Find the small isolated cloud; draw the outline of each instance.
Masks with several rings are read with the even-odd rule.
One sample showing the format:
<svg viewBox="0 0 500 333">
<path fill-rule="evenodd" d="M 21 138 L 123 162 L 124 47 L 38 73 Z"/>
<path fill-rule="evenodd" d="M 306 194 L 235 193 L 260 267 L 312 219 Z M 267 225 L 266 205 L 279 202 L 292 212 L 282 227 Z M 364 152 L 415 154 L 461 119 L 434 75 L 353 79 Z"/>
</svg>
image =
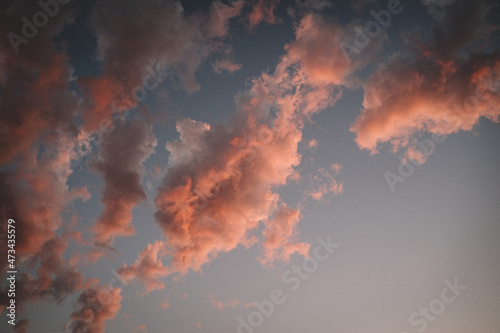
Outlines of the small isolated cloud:
<svg viewBox="0 0 500 333">
<path fill-rule="evenodd" d="M 278 23 L 278 19 L 276 17 L 274 12 L 282 0 L 254 0 L 251 6 L 252 6 L 251 11 L 248 16 L 248 21 L 250 29 L 252 29 L 256 26 L 263 22 L 270 24 L 274 24 Z"/>
<path fill-rule="evenodd" d="M 216 307 L 218 309 L 222 311 L 223 311 L 227 308 L 236 306 L 239 304 L 239 300 L 237 298 L 233 298 L 226 300 L 216 300 L 215 296 L 213 295 L 207 295 L 207 297 L 212 305 Z"/>
<path fill-rule="evenodd" d="M 330 166 L 330 168 L 335 174 L 339 174 L 341 171 L 343 167 L 341 164 L 335 163 Z"/>
<path fill-rule="evenodd" d="M 212 65 L 213 70 L 217 73 L 219 74 L 225 71 L 225 72 L 232 73 L 241 69 L 242 69 L 242 65 L 234 62 L 228 59 L 218 59 Z"/>
<path fill-rule="evenodd" d="M 319 144 L 319 141 L 315 139 L 312 139 L 307 142 L 307 148 L 310 149 L 314 149 L 318 148 Z"/>
<path fill-rule="evenodd" d="M 160 305 L 161 308 L 165 310 L 169 308 L 170 306 L 170 302 L 168 297 L 165 297 L 161 304 Z"/>
<path fill-rule="evenodd" d="M 147 332 L 147 328 L 146 325 L 140 325 L 135 328 L 135 333 L 145 333 Z"/>
<path fill-rule="evenodd" d="M 343 183 L 336 180 L 329 172 L 322 168 L 320 168 L 317 174 L 312 177 L 311 182 L 312 185 L 315 186 L 314 189 L 306 191 L 306 194 L 316 201 L 321 201 L 325 199 L 329 194 L 336 195 L 343 193 Z M 341 171 L 342 167 L 340 164 L 334 164 L 329 168 L 337 175 Z"/>
</svg>

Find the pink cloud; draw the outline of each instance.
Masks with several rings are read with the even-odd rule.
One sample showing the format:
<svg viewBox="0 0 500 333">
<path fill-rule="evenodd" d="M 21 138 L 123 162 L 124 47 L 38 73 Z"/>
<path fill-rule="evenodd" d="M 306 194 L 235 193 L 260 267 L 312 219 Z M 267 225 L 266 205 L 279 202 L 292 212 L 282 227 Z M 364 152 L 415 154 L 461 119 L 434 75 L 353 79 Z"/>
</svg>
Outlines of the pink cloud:
<svg viewBox="0 0 500 333">
<path fill-rule="evenodd" d="M 168 275 L 168 270 L 161 261 L 161 252 L 165 250 L 164 242 L 155 242 L 154 244 L 150 244 L 140 253 L 136 262 L 132 265 L 127 267 L 124 263 L 117 271 L 125 282 L 129 282 L 136 278 L 144 284 L 146 288 L 145 293 L 148 293 L 154 290 L 160 290 L 165 288 L 164 284 L 159 279 Z M 168 299 L 165 304 L 168 308 Z"/>
<path fill-rule="evenodd" d="M 300 211 L 297 209 L 291 209 L 286 206 L 286 204 L 282 204 L 275 216 L 265 223 L 266 228 L 263 232 L 264 241 L 263 242 L 263 254 L 259 259 L 262 264 L 266 266 L 272 266 L 275 260 L 279 260 L 286 263 L 290 260 L 290 255 L 296 252 L 308 258 L 310 244 L 299 242 L 298 237 L 299 233 L 297 229 L 297 225 L 300 220 Z"/>
<path fill-rule="evenodd" d="M 161 308 L 166 310 L 167 309 L 170 307 L 170 302 L 168 298 L 167 299 L 166 297 L 160 305 Z"/>
<path fill-rule="evenodd" d="M 336 180 L 329 172 L 322 168 L 320 168 L 317 174 L 312 177 L 311 183 L 315 188 L 305 193 L 315 200 L 320 201 L 324 199 L 328 194 L 338 195 L 343 192 L 343 183 Z M 340 171 L 342 166 L 338 164 L 334 164 L 329 168 L 337 175 Z"/>
<path fill-rule="evenodd" d="M 241 69 L 242 65 L 227 59 L 218 59 L 212 66 L 215 72 L 219 74 L 225 71 L 229 73 L 232 73 Z"/>
<path fill-rule="evenodd" d="M 207 297 L 212 305 L 216 307 L 218 309 L 222 311 L 223 311 L 227 308 L 236 306 L 239 304 L 239 300 L 236 298 L 232 298 L 224 301 L 220 300 L 216 300 L 214 295 L 207 295 Z"/>
<path fill-rule="evenodd" d="M 310 84 L 314 84 L 319 87 L 332 84 L 337 85 L 353 85 L 355 81 L 351 76 L 355 71 L 363 67 L 370 62 L 373 57 L 381 48 L 383 41 L 382 37 L 373 38 L 368 46 L 363 49 L 363 55 L 353 59 L 345 53 L 341 47 L 341 43 L 353 44 L 354 35 L 351 31 L 355 25 L 354 22 L 344 26 L 329 22 L 317 14 L 307 14 L 301 20 L 295 31 L 296 36 L 296 40 L 286 45 L 287 54 L 284 63 L 288 65 L 294 63 L 298 63 L 304 75 Z"/>
<path fill-rule="evenodd" d="M 377 153 L 379 144 L 390 143 L 394 152 L 404 149 L 408 158 L 423 162 L 425 158 L 414 144 L 414 138 L 425 131 L 439 135 L 446 135 L 463 130 L 469 132 L 482 117 L 498 122 L 500 113 L 498 106 L 500 98 L 497 82 L 492 82 L 492 73 L 500 73 L 500 57 L 499 52 L 470 54 L 466 59 L 460 53 L 467 43 L 485 36 L 490 28 L 484 21 L 487 11 L 484 1 L 472 3 L 458 3 L 442 8 L 437 4 L 429 2 L 430 9 L 436 18 L 433 38 L 425 42 L 418 41 L 414 48 L 419 54 L 405 53 L 393 56 L 387 63 L 381 64 L 365 84 L 365 94 L 362 113 L 357 117 L 350 129 L 356 136 L 356 142 L 360 148 L 369 150 L 372 154 Z M 414 35 L 412 39 L 418 40 Z"/>
<path fill-rule="evenodd" d="M 255 234 L 260 223 L 266 224 L 270 229 L 262 234 L 264 241 L 264 254 L 260 259 L 262 263 L 270 264 L 275 260 L 287 260 L 292 253 L 307 255 L 308 245 L 297 240 L 298 234 L 296 227 L 300 215 L 298 210 L 289 209 L 281 202 L 276 190 L 298 175 L 294 168 L 300 164 L 301 157 L 297 147 L 302 138 L 302 126 L 313 114 L 335 103 L 341 95 L 339 87 L 334 84 L 335 80 L 329 79 L 326 85 L 321 80 L 313 79 L 299 58 L 289 56 L 290 50 L 300 48 L 296 45 L 290 47 L 273 74 L 265 74 L 252 80 L 250 89 L 236 96 L 237 112 L 232 122 L 224 126 L 214 126 L 188 119 L 179 120 L 176 127 L 180 136 L 179 140 L 167 142 L 166 147 L 170 152 L 168 169 L 155 199 L 158 210 L 154 217 L 166 236 L 166 254 L 172 258 L 168 268 L 168 274 L 177 273 L 184 274 L 190 270 L 198 271 L 222 252 L 228 252 L 240 245 L 247 247 L 259 241 L 259 235 Z M 131 266 L 122 266 L 123 275 L 129 270 L 131 277 L 136 275 L 139 260 Z M 271 112 L 272 107 L 280 111 L 276 115 Z M 314 23 L 310 19 L 306 19 L 306 26 Z"/>
<path fill-rule="evenodd" d="M 113 318 L 121 307 L 122 296 L 120 294 L 122 289 L 116 288 L 112 288 L 105 286 L 101 286 L 99 287 L 86 289 L 78 298 L 76 302 L 76 309 L 71 316 L 70 331 L 75 332 L 104 333 L 107 321 Z"/>
<path fill-rule="evenodd" d="M 274 24 L 278 22 L 278 20 L 275 16 L 274 12 L 277 7 L 280 4 L 281 0 L 256 0 L 252 5 L 251 11 L 248 17 L 249 25 L 250 29 L 252 29 L 256 26 L 263 22 L 270 24 Z"/>
<path fill-rule="evenodd" d="M 308 149 L 316 149 L 319 145 L 319 144 L 318 140 L 314 139 L 312 139 L 308 141 L 307 144 Z"/>
</svg>

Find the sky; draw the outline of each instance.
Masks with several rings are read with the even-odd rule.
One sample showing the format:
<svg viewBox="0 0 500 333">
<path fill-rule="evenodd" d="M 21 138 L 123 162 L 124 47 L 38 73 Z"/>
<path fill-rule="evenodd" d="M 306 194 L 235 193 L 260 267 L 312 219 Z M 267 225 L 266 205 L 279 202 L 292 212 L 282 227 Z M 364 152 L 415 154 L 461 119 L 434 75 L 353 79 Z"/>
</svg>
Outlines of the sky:
<svg viewBox="0 0 500 333">
<path fill-rule="evenodd" d="M 495 1 L 433 0 L 215 0 L 58 0 L 22 1 L 5 0 L 0 5 L 0 314 L 0 333 L 98 333 L 109 332 L 256 333 L 260 332 L 431 333 L 499 332 L 500 299 L 500 149 L 500 7 Z"/>
</svg>

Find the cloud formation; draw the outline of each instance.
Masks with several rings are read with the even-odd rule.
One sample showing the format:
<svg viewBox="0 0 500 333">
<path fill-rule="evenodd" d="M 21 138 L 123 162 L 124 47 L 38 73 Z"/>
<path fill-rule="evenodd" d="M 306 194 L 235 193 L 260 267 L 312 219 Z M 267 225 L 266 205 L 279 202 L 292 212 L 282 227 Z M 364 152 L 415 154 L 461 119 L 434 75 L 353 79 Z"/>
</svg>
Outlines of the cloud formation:
<svg viewBox="0 0 500 333">
<path fill-rule="evenodd" d="M 242 0 L 234 2 L 233 6 L 221 5 L 213 5 L 208 13 L 196 13 L 186 14 L 179 1 L 132 0 L 125 5 L 119 0 L 99 1 L 93 11 L 93 25 L 96 31 L 98 43 L 99 58 L 103 64 L 103 72 L 100 78 L 90 77 L 79 79 L 85 98 L 85 111 L 83 115 L 87 129 L 96 129 L 103 120 L 111 119 L 112 113 L 135 106 L 143 99 L 145 88 L 167 81 L 190 92 L 197 90 L 199 86 L 194 77 L 197 69 L 211 55 L 220 53 L 226 56 L 232 52 L 223 42 L 229 32 L 228 20 L 240 14 L 243 4 Z M 159 70 L 155 73 L 151 70 L 154 66 Z"/>
<path fill-rule="evenodd" d="M 154 290 L 160 290 L 165 288 L 164 284 L 161 282 L 161 278 L 168 275 L 168 269 L 163 264 L 161 260 L 162 255 L 161 254 L 165 252 L 165 244 L 159 241 L 148 245 L 139 255 L 137 261 L 132 265 L 127 267 L 125 263 L 117 271 L 125 282 L 129 282 L 136 278 L 144 284 L 146 288 L 145 293 L 148 293 Z M 162 308 L 167 308 L 169 305 L 167 298 L 166 303 L 162 303 Z"/>
<path fill-rule="evenodd" d="M 218 309 L 222 311 L 229 307 L 233 307 L 238 305 L 239 304 L 239 300 L 235 298 L 232 298 L 224 301 L 220 300 L 217 300 L 214 295 L 213 295 L 208 294 L 207 297 L 212 305 L 216 307 Z"/>
<path fill-rule="evenodd" d="M 394 152 L 402 149 L 407 150 L 414 158 L 423 162 L 422 158 L 415 155 L 413 137 L 424 131 L 442 135 L 454 133 L 461 130 L 470 131 L 480 118 L 484 117 L 493 121 L 499 121 L 500 110 L 498 104 L 500 100 L 498 78 L 500 71 L 500 54 L 497 50 L 489 52 L 473 46 L 472 51 L 465 51 L 491 32 L 492 26 L 486 24 L 490 7 L 487 1 L 467 2 L 456 2 L 426 1 L 436 21 L 431 40 L 424 41 L 417 35 L 410 36 L 408 43 L 415 43 L 414 52 L 404 52 L 393 55 L 387 63 L 381 64 L 365 84 L 365 95 L 362 112 L 355 120 L 350 130 L 356 134 L 356 142 L 360 148 L 369 150 L 372 154 L 377 153 L 379 144 L 390 143 Z"/>
<path fill-rule="evenodd" d="M 121 306 L 122 295 L 120 295 L 121 289 L 117 288 L 112 288 L 105 286 L 101 286 L 87 289 L 77 298 L 75 312 L 72 313 L 69 328 L 72 333 L 81 333 L 85 332 L 92 333 L 103 333 L 106 327 L 105 322 L 109 319 L 114 318 Z"/>
<path fill-rule="evenodd" d="M 251 11 L 248 15 L 248 21 L 250 29 L 252 29 L 258 25 L 263 22 L 270 24 L 275 24 L 279 21 L 276 17 L 274 13 L 279 4 L 280 4 L 281 0 L 257 0 L 252 4 Z"/>
<path fill-rule="evenodd" d="M 311 72 L 312 60 L 303 61 L 302 57 L 297 55 L 298 50 L 310 46 L 293 41 L 287 48 L 287 53 L 281 60 L 273 74 L 265 74 L 252 80 L 250 88 L 236 96 L 237 112 L 230 124 L 213 126 L 186 118 L 178 121 L 179 140 L 168 142 L 166 148 L 170 152 L 168 168 L 155 200 L 158 209 L 154 218 L 165 233 L 167 254 L 172 259 L 168 266 L 168 274 L 178 273 L 183 274 L 190 270 L 198 271 L 222 252 L 228 252 L 241 245 L 248 247 L 263 238 L 263 256 L 259 259 L 263 264 L 270 265 L 276 260 L 287 261 L 293 252 L 307 256 L 308 244 L 299 242 L 296 226 L 299 221 L 300 212 L 289 208 L 281 202 L 275 189 L 286 184 L 288 179 L 298 176 L 294 168 L 300 164 L 301 157 L 297 147 L 302 138 L 302 128 L 312 115 L 336 102 L 341 95 L 341 90 L 337 84 L 347 75 L 317 78 Z M 161 286 L 161 280 L 149 281 L 138 270 L 144 260 L 142 253 L 137 262 L 129 267 L 122 265 L 121 274 L 128 279 L 136 277 L 145 281 L 146 286 Z M 313 25 L 312 17 L 306 17 L 297 30 L 297 40 L 301 40 L 304 26 Z M 262 222 L 269 230 L 258 236 L 257 230 Z M 330 24 L 313 29 L 331 29 Z M 320 39 L 324 34 L 318 33 Z"/>
<path fill-rule="evenodd" d="M 92 163 L 91 167 L 101 174 L 104 180 L 104 188 L 102 201 L 105 207 L 101 215 L 93 228 L 96 242 L 101 243 L 111 244 L 113 239 L 118 236 L 129 236 L 134 233 L 132 223 L 132 210 L 139 201 L 147 199 L 141 184 L 141 174 L 143 170 L 143 163 L 154 151 L 157 141 L 152 131 L 152 126 L 140 120 L 131 120 L 122 123 L 118 123 L 112 132 L 104 135 L 96 161 Z"/>
<path fill-rule="evenodd" d="M 263 253 L 259 258 L 259 260 L 263 265 L 272 267 L 274 261 L 279 259 L 283 262 L 288 262 L 292 253 L 297 253 L 303 255 L 304 257 L 308 257 L 310 244 L 298 241 L 299 233 L 297 229 L 297 225 L 300 221 L 301 218 L 299 209 L 290 209 L 283 203 L 278 210 L 275 216 L 266 222 L 266 229 L 262 232 L 264 240 L 263 241 Z"/>
</svg>

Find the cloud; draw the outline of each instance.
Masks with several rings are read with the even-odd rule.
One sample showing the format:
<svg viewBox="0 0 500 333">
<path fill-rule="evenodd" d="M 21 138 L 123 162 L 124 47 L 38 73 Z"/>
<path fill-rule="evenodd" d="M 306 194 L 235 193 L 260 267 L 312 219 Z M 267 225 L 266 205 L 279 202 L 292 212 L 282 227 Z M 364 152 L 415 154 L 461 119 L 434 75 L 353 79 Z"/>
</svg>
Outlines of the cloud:
<svg viewBox="0 0 500 333">
<path fill-rule="evenodd" d="M 259 261 L 266 266 L 272 266 L 275 260 L 279 260 L 286 263 L 290 260 L 290 255 L 296 252 L 308 258 L 310 244 L 299 242 L 298 237 L 299 233 L 297 229 L 297 225 L 300 220 L 300 209 L 289 209 L 286 204 L 283 203 L 274 217 L 265 223 L 266 227 L 262 234 L 264 239 L 263 244 L 263 254 L 259 257 Z"/>
<path fill-rule="evenodd" d="M 77 269 L 76 264 L 64 259 L 63 256 L 68 246 L 65 238 L 57 237 L 46 242 L 38 253 L 31 256 L 28 263 L 28 267 L 33 268 L 38 266 L 35 277 L 27 273 L 19 272 L 16 283 L 16 309 L 20 312 L 24 310 L 25 306 L 28 302 L 34 302 L 42 300 L 48 300 L 55 301 L 59 304 L 69 295 L 83 287 L 83 276 Z M 3 296 L 0 300 L 0 312 L 4 310 L 9 300 L 7 299 L 7 289 L 1 292 Z"/>
<path fill-rule="evenodd" d="M 35 276 L 25 273 L 19 273 L 17 287 L 20 292 L 15 304 L 21 312 L 26 303 L 41 300 L 52 300 L 60 303 L 66 296 L 81 288 L 83 277 L 72 262 L 62 257 L 67 248 L 67 236 L 63 233 L 58 235 L 58 231 L 64 223 L 61 213 L 71 202 L 78 198 L 87 200 L 90 196 L 86 188 L 69 189 L 67 181 L 72 172 L 71 162 L 74 158 L 72 151 L 77 138 L 60 130 L 55 130 L 50 135 L 17 156 L 13 163 L 16 167 L 0 173 L 0 182 L 4 199 L 0 203 L 0 215 L 3 220 L 14 219 L 16 229 L 16 265 L 27 264 L 38 268 Z M 1 258 L 0 265 L 6 270 L 7 258 Z M 7 242 L 1 242 L 1 247 L 7 254 Z M 6 298 L 0 301 L 2 311 L 5 306 Z M 6 223 L 0 228 L 6 233 Z"/>
<path fill-rule="evenodd" d="M 127 267 L 124 263 L 117 271 L 123 280 L 127 282 L 132 281 L 135 277 L 144 284 L 146 288 L 145 293 L 148 293 L 154 290 L 159 290 L 164 289 L 164 285 L 159 279 L 168 275 L 168 270 L 161 261 L 161 252 L 165 252 L 165 244 L 159 241 L 148 245 L 139 255 L 137 261 L 132 265 Z M 165 305 L 167 309 L 169 305 L 167 298 L 166 303 L 162 303 L 162 309 Z"/>
<path fill-rule="evenodd" d="M 15 324 L 14 329 L 15 333 L 25 333 L 27 332 L 27 328 L 29 323 L 29 319 L 22 319 L 17 321 L 16 322 L 16 326 Z"/>
<path fill-rule="evenodd" d="M 487 7 L 484 1 L 469 3 L 461 2 L 454 5 L 444 7 L 440 20 L 436 22 L 431 39 L 425 42 L 419 41 L 420 36 L 413 36 L 407 43 L 416 43 L 413 49 L 420 52 L 394 54 L 387 63 L 381 64 L 365 84 L 365 94 L 362 113 L 357 117 L 350 129 L 356 136 L 356 142 L 360 148 L 369 150 L 372 154 L 378 152 L 378 145 L 382 143 L 390 143 L 394 152 L 403 149 L 414 158 L 419 160 L 414 143 L 414 137 L 425 131 L 441 135 L 453 133 L 463 130 L 470 131 L 482 116 L 498 122 L 500 113 L 498 106 L 500 96 L 497 76 L 500 71 L 500 55 L 499 51 L 487 52 L 473 51 L 464 56 L 465 48 L 473 42 L 481 41 L 490 29 L 486 23 Z"/>
<path fill-rule="evenodd" d="M 143 162 L 154 152 L 157 142 L 152 130 L 152 126 L 140 120 L 131 120 L 119 124 L 109 133 L 104 135 L 96 161 L 92 163 L 91 167 L 102 175 L 104 180 L 103 198 L 104 210 L 93 228 L 96 235 L 95 240 L 101 243 L 111 244 L 113 239 L 118 236 L 128 236 L 134 233 L 132 223 L 132 210 L 140 200 L 146 200 L 146 195 L 141 184 L 141 174 L 143 170 Z"/>
<path fill-rule="evenodd" d="M 352 74 L 369 63 L 380 50 L 383 43 L 383 34 L 371 39 L 370 43 L 362 50 L 364 56 L 357 56 L 351 59 L 349 52 L 342 49 L 341 43 L 354 44 L 354 34 L 351 32 L 357 24 L 354 22 L 343 26 L 327 21 L 318 14 L 307 14 L 302 18 L 295 31 L 296 36 L 296 40 L 286 45 L 287 57 L 287 63 L 299 63 L 304 74 L 310 84 L 321 86 L 332 84 L 337 85 L 345 85 L 349 86 L 353 84 Z"/>
<path fill-rule="evenodd" d="M 318 148 L 319 144 L 319 141 L 315 139 L 312 139 L 307 142 L 307 148 L 310 149 L 314 149 Z"/>
<path fill-rule="evenodd" d="M 167 309 L 170 307 L 170 302 L 168 297 L 166 297 L 160 305 L 161 308 L 166 310 Z"/>
<path fill-rule="evenodd" d="M 331 8 L 333 4 L 330 0 L 295 0 L 295 4 L 299 9 L 306 10 L 310 10 L 321 11 L 327 8 Z"/>
<path fill-rule="evenodd" d="M 147 328 L 146 325 L 140 325 L 136 327 L 135 330 L 136 333 L 143 332 L 147 332 Z"/>
<path fill-rule="evenodd" d="M 162 83 L 167 81 L 190 92 L 196 91 L 200 87 L 195 78 L 195 73 L 202 63 L 211 55 L 232 53 L 223 41 L 229 33 L 228 21 L 239 14 L 243 6 L 243 1 L 234 2 L 232 6 L 213 4 L 209 12 L 186 14 L 179 1 L 132 0 L 125 5 L 119 0 L 106 0 L 98 2 L 93 11 L 92 20 L 98 42 L 98 57 L 103 63 L 103 72 L 100 78 L 92 77 L 82 78 L 78 81 L 85 97 L 85 111 L 83 115 L 87 129 L 96 129 L 103 120 L 110 119 L 113 113 L 135 107 L 142 99 L 140 89 L 152 85 L 153 80 Z M 155 65 L 158 70 L 154 72 Z"/>
<path fill-rule="evenodd" d="M 0 41 L 0 113 L 0 148 L 2 152 L 0 159 L 1 164 L 11 162 L 22 153 L 30 149 L 37 140 L 41 139 L 45 142 L 57 131 L 75 135 L 77 127 L 71 123 L 78 111 L 79 103 L 79 98 L 71 89 L 72 69 L 69 63 L 69 57 L 63 52 L 56 49 L 51 40 L 54 35 L 60 32 L 64 24 L 73 21 L 72 4 L 61 6 L 58 15 L 50 19 L 44 27 L 38 30 L 34 37 L 19 45 L 11 44 L 6 36 L 10 33 L 21 35 L 22 22 L 20 18 L 29 13 L 35 13 L 41 9 L 36 2 L 20 1 L 3 1 L 0 7 L 0 34 L 5 37 Z"/>
<path fill-rule="evenodd" d="M 220 300 L 216 300 L 215 296 L 213 295 L 207 295 L 207 297 L 212 305 L 216 307 L 218 309 L 222 311 L 224 311 L 226 308 L 231 307 L 237 306 L 239 304 L 239 300 L 235 298 L 232 298 L 224 301 Z"/>
<path fill-rule="evenodd" d="M 72 333 L 79 333 L 83 332 L 94 333 L 103 333 L 106 326 L 105 321 L 114 318 L 121 306 L 122 297 L 120 294 L 122 289 L 116 288 L 112 288 L 105 286 L 101 286 L 99 287 L 86 289 L 77 299 L 75 312 L 72 313 L 71 318 L 70 329 Z"/>
<path fill-rule="evenodd" d="M 274 13 L 274 12 L 282 0 L 257 0 L 252 4 L 251 11 L 248 16 L 248 21 L 250 29 L 252 29 L 256 26 L 263 22 L 270 24 L 275 24 L 279 22 Z"/>
<path fill-rule="evenodd" d="M 248 247 L 259 241 L 258 226 L 262 223 L 273 228 L 273 235 L 267 232 L 261 236 L 265 239 L 267 252 L 261 262 L 270 263 L 277 259 L 286 260 L 292 252 L 307 253 L 307 244 L 298 242 L 295 226 L 298 222 L 298 211 L 286 209 L 275 190 L 286 184 L 289 178 L 294 178 L 297 174 L 294 168 L 300 164 L 298 145 L 301 140 L 304 123 L 315 113 L 335 103 L 341 95 L 341 89 L 331 81 L 326 85 L 310 79 L 307 71 L 303 70 L 299 58 L 291 58 L 288 54 L 283 57 L 273 74 L 264 73 L 261 77 L 252 79 L 249 89 L 236 96 L 237 112 L 229 124 L 212 126 L 186 118 L 177 121 L 178 140 L 168 142 L 165 147 L 170 151 L 168 169 L 154 200 L 158 209 L 154 218 L 165 234 L 166 254 L 172 259 L 165 274 L 184 274 L 190 270 L 198 271 L 221 253 L 230 251 L 241 245 Z M 129 274 L 130 278 L 138 276 L 137 269 L 142 261 L 142 256 L 129 268 L 124 264 L 120 269 L 123 275 Z M 155 286 L 162 286 L 158 275 Z M 146 281 L 146 290 L 152 281 Z M 278 236 L 279 242 L 273 241 Z"/>
<path fill-rule="evenodd" d="M 16 308 L 21 315 L 27 302 L 35 302 L 41 300 L 52 300 L 60 303 L 64 298 L 82 287 L 83 277 L 73 262 L 62 257 L 67 248 L 67 236 L 59 231 L 65 222 L 61 214 L 76 199 L 88 200 L 90 195 L 86 188 L 71 188 L 66 184 L 72 172 L 72 163 L 76 158 L 74 148 L 78 142 L 79 128 L 74 122 L 80 111 L 81 98 L 73 91 L 73 69 L 64 48 L 54 46 L 53 38 L 62 31 L 63 27 L 74 19 L 74 4 L 60 5 L 58 14 L 49 18 L 46 25 L 38 29 L 35 36 L 17 45 L 11 44 L 7 37 L 0 42 L 0 147 L 2 151 L 0 162 L 2 169 L 0 173 L 0 186 L 2 190 L 0 205 L 0 218 L 4 221 L 14 218 L 16 230 L 16 265 L 21 266 L 25 265 L 37 272 L 32 275 L 20 271 L 16 287 Z M 19 18 L 41 11 L 38 2 L 18 1 L 4 1 L 0 6 L 0 32 L 4 37 L 10 32 L 21 35 L 22 22 Z M 19 332 L 26 331 L 28 320 L 21 320 L 16 327 Z M 6 258 L 1 257 L 2 277 L 6 271 Z M 0 242 L 0 248 L 7 254 L 7 242 Z M 0 302 L 2 311 L 8 299 L 2 296 Z M 6 224 L 2 224 L 1 231 L 6 233 Z"/>
<path fill-rule="evenodd" d="M 310 197 L 317 201 L 321 201 L 329 194 L 338 195 L 343 192 L 343 183 L 336 180 L 332 174 L 331 174 L 323 168 L 320 168 L 317 174 L 312 177 L 311 182 L 315 188 L 306 192 Z M 342 166 L 339 164 L 334 164 L 329 168 L 336 174 L 340 173 Z"/>
<path fill-rule="evenodd" d="M 212 66 L 215 72 L 219 74 L 225 71 L 232 73 L 241 69 L 242 65 L 227 59 L 218 59 L 220 60 L 216 60 L 216 61 Z"/>
</svg>

